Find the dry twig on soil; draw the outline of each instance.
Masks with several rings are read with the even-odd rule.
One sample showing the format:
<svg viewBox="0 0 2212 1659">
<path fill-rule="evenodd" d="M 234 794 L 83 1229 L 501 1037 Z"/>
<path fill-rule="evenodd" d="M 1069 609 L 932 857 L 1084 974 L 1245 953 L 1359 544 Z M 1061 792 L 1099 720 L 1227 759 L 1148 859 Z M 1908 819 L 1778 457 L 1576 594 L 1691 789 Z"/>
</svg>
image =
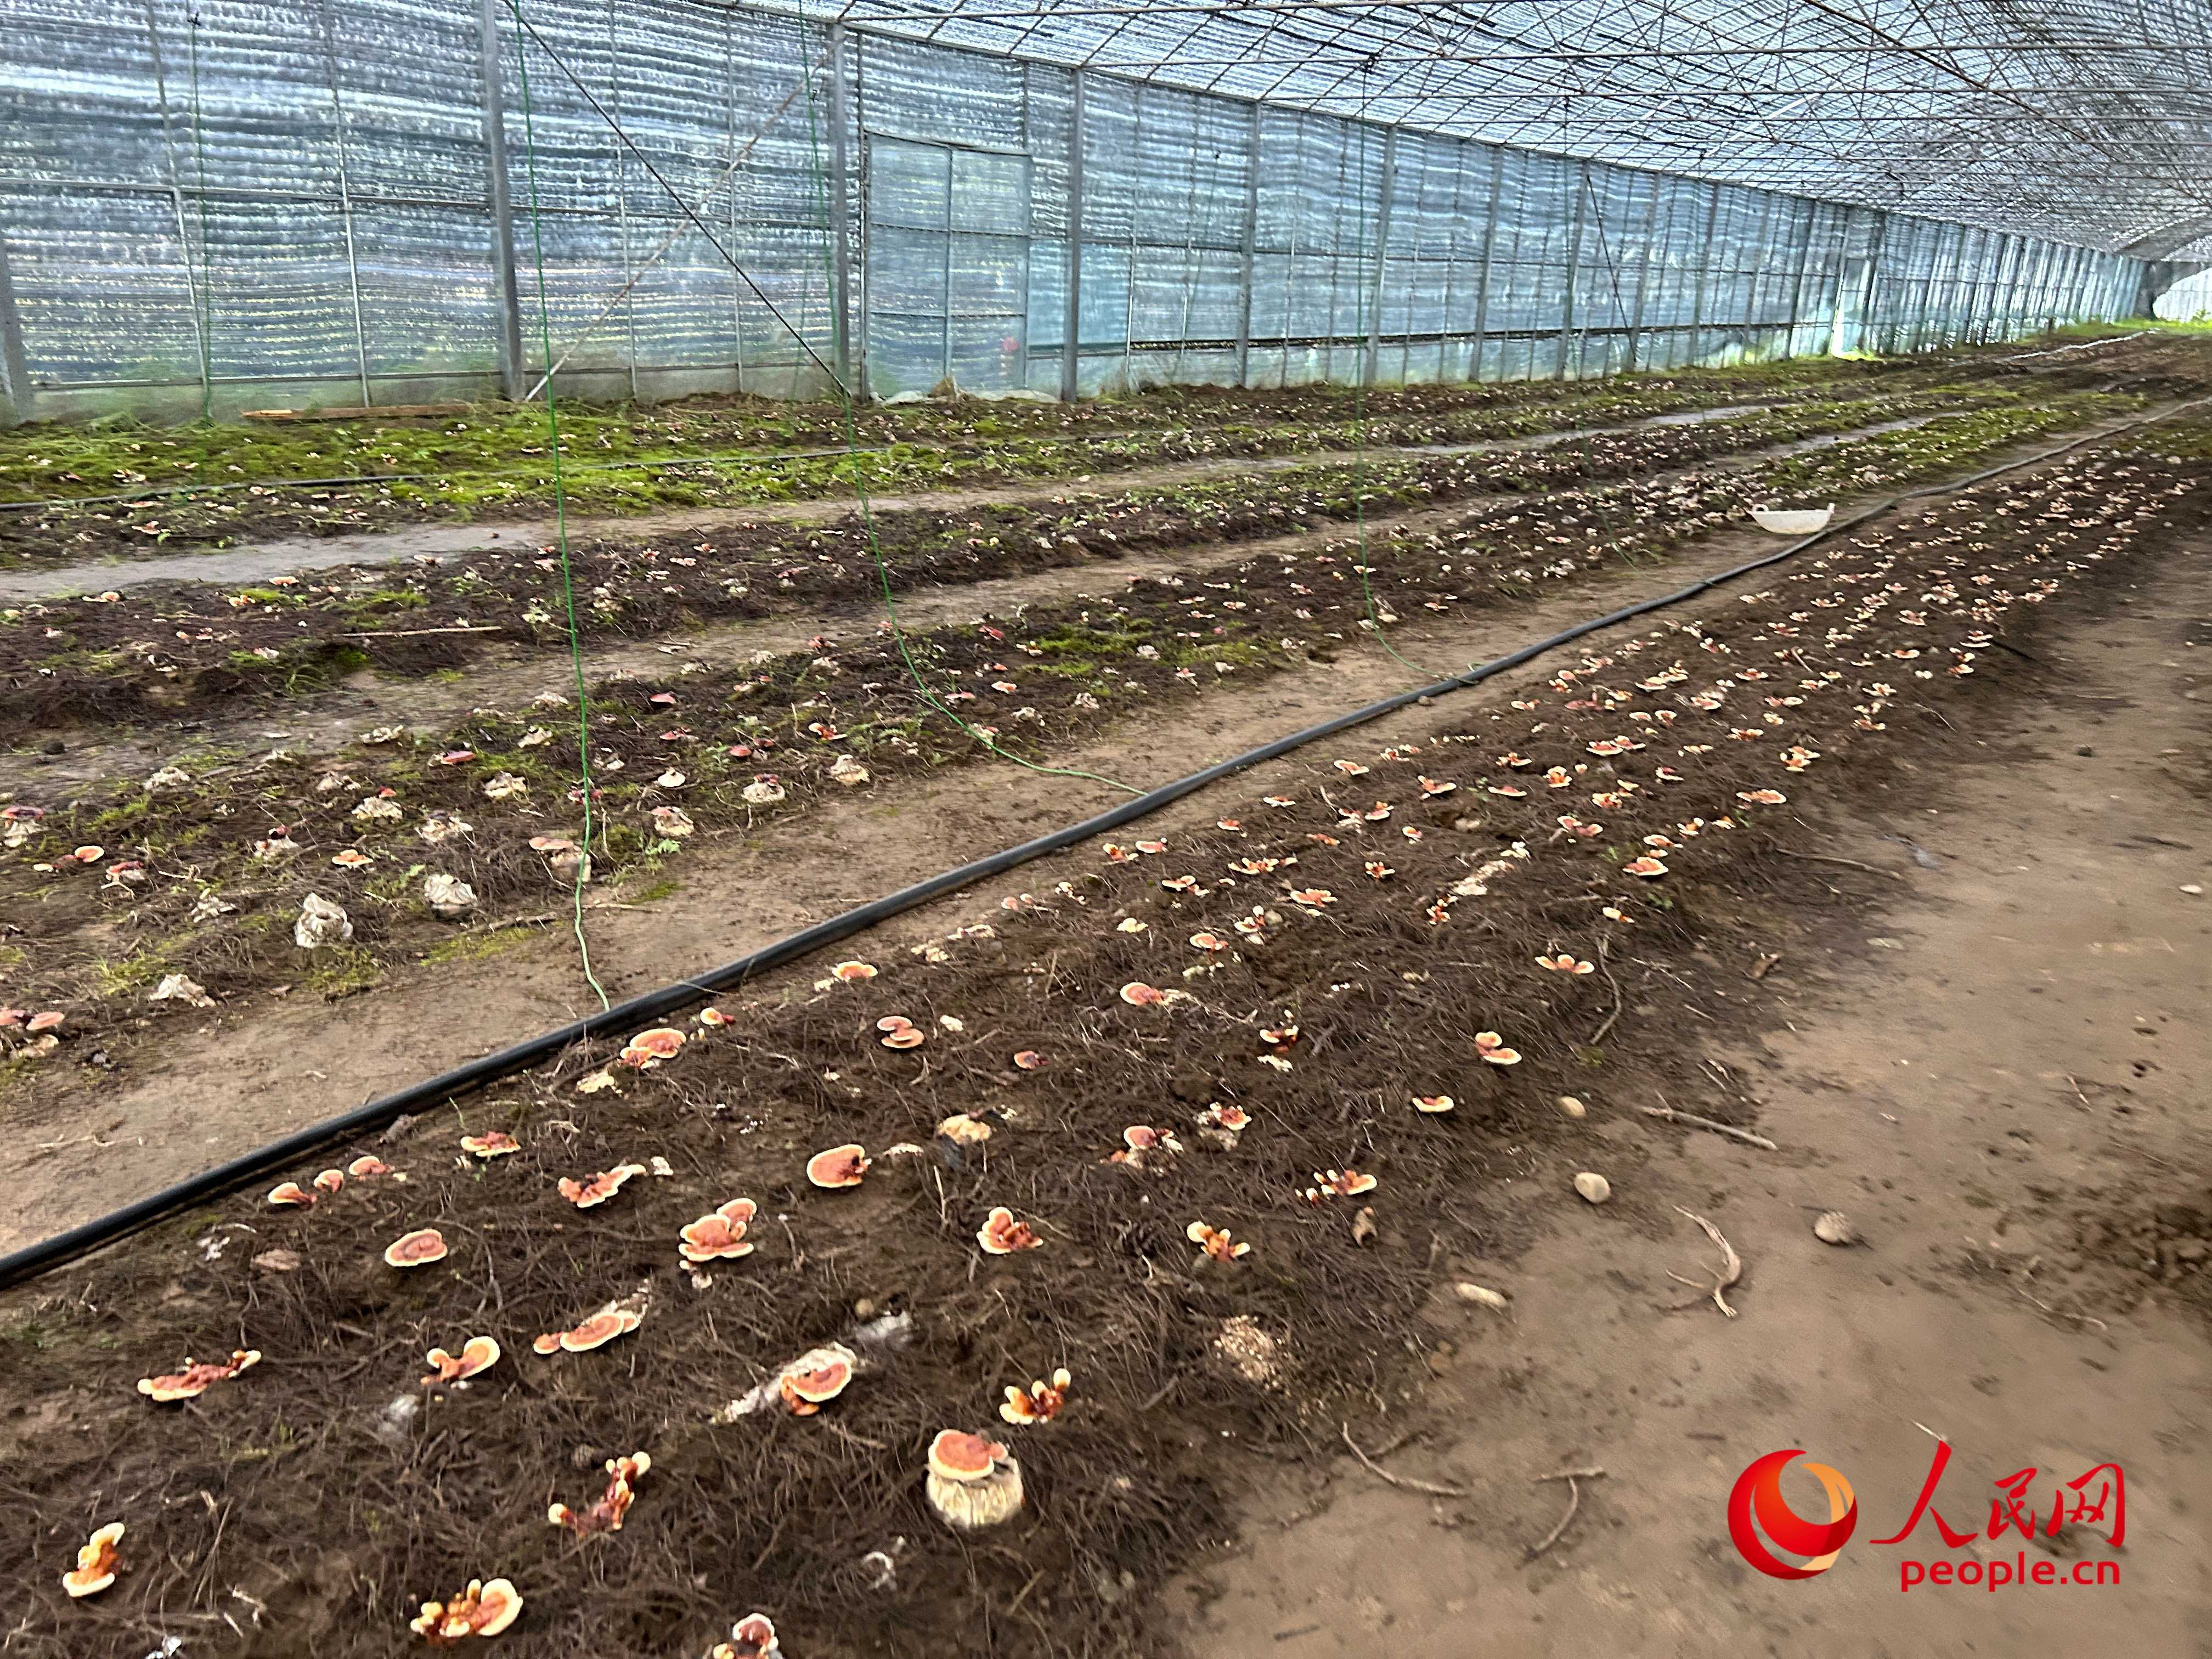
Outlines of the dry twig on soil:
<svg viewBox="0 0 2212 1659">
<path fill-rule="evenodd" d="M 1726 1302 L 1723 1292 L 1741 1281 L 1743 1266 L 1741 1258 L 1730 1243 L 1708 1218 L 1677 1206 L 1678 1212 L 1699 1225 L 1723 1252 L 1723 1268 L 1708 1296 L 1726 1318 L 1735 1319 L 1738 1312 Z M 1678 1282 L 1694 1286 L 1696 1282 L 1669 1272 L 1667 1275 Z M 1707 1297 L 1700 1297 L 1698 1302 L 1678 1304 L 1673 1310 L 1678 1311 L 1698 1304 Z"/>
<path fill-rule="evenodd" d="M 1536 1485 L 1554 1480 L 1565 1480 L 1571 1498 L 1566 1511 L 1559 1522 L 1544 1539 L 1528 1551 L 1523 1562 L 1534 1562 L 1563 1537 L 1579 1510 L 1579 1480 L 1601 1478 L 1607 1472 L 1601 1468 L 1591 1467 L 1562 1471 L 1534 1478 Z"/>
<path fill-rule="evenodd" d="M 1640 1110 L 1647 1115 L 1703 1128 L 1767 1151 L 1779 1151 L 1778 1144 L 1759 1134 L 1668 1106 L 1643 1106 Z"/>
<path fill-rule="evenodd" d="M 1443 1486 L 1395 1474 L 1381 1468 L 1353 1439 L 1346 1422 L 1341 1425 L 1342 1437 L 1345 1443 L 1369 1471 L 1392 1486 L 1441 1498 L 1465 1498 L 1470 1494 L 1463 1489 Z"/>
</svg>

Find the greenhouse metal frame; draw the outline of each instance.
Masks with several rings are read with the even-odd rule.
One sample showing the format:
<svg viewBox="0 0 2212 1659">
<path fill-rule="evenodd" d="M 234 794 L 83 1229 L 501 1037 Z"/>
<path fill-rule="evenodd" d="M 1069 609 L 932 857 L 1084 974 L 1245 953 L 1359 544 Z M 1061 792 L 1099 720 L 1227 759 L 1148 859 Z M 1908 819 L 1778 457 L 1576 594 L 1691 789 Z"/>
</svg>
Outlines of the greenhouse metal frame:
<svg viewBox="0 0 2212 1659">
<path fill-rule="evenodd" d="M 2152 6 L 1673 6 L 1641 0 L 1436 6 L 1304 0 L 738 6 L 670 0 L 18 0 L 0 20 L 7 156 L 0 173 L 0 372 L 12 417 L 124 410 L 155 415 L 534 393 L 550 362 L 562 394 L 653 398 L 702 391 L 895 398 L 943 390 L 1066 398 L 1165 383 L 1276 385 L 1564 378 L 1819 352 L 1912 350 L 2134 314 L 2193 269 L 2212 222 L 2191 156 L 2202 150 L 2203 22 Z"/>
</svg>

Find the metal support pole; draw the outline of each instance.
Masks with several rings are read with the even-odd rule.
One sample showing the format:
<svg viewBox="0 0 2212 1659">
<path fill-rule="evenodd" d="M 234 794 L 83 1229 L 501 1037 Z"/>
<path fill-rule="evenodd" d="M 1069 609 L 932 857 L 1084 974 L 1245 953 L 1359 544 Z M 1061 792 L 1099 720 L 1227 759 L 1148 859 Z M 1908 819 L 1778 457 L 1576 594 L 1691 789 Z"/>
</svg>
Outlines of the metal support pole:
<svg viewBox="0 0 2212 1659">
<path fill-rule="evenodd" d="M 319 0 L 318 7 L 326 70 L 334 112 L 334 134 L 337 149 L 337 180 L 349 279 L 352 318 L 356 335 L 356 364 L 362 403 L 365 407 L 373 404 L 366 350 L 365 327 L 357 254 L 355 219 L 349 185 L 349 148 L 347 115 L 343 98 L 335 43 L 335 28 L 331 0 Z"/>
<path fill-rule="evenodd" d="M 1074 403 L 1079 396 L 1079 333 L 1081 319 L 1084 222 L 1086 75 L 1080 68 L 1073 71 L 1068 163 L 1067 255 L 1059 396 L 1062 402 Z M 1249 317 L 1249 258 L 1248 254 L 1246 313 Z M 1240 342 L 1240 379 L 1244 357 Z"/>
<path fill-rule="evenodd" d="M 1784 356 L 1792 358 L 1798 355 L 1798 334 L 1802 321 L 1806 283 L 1812 263 L 1814 244 L 1820 207 L 1818 202 L 1808 202 L 1807 206 L 1807 221 L 1802 242 L 1798 251 L 1798 269 L 1791 295 L 1789 322 Z"/>
<path fill-rule="evenodd" d="M 830 62 L 829 142 L 830 240 L 836 292 L 831 297 L 833 358 L 838 379 L 856 401 L 865 401 L 866 388 L 854 386 L 851 344 L 852 283 L 850 186 L 848 135 L 849 98 L 845 58 L 846 30 L 842 23 L 831 23 L 828 30 L 828 52 Z"/>
<path fill-rule="evenodd" d="M 1249 389 L 1251 323 L 1253 311 L 1258 219 L 1261 106 L 1254 102 L 1249 112 L 1247 174 L 1243 222 L 1240 239 L 1241 265 L 1237 344 L 1237 386 Z"/>
<path fill-rule="evenodd" d="M 0 238 L 0 426 L 31 421 L 34 415 L 34 399 L 21 335 L 19 313 L 13 289 L 4 238 Z"/>
<path fill-rule="evenodd" d="M 1467 169 L 1464 165 L 1470 146 L 1462 141 L 1451 141 L 1452 200 L 1449 213 L 1444 258 L 1444 291 L 1438 320 L 1436 380 L 1441 385 L 1452 380 L 1450 358 L 1453 351 L 1453 334 L 1457 276 L 1461 262 L 1458 254 L 1460 228 L 1466 218 L 1462 200 Z M 1406 357 L 1407 377 L 1410 380 L 1411 344 L 1409 337 Z M 1426 143 L 1431 148 L 1440 141 L 1431 137 Z"/>
<path fill-rule="evenodd" d="M 1486 338 L 1496 234 L 1502 193 L 1504 149 L 1492 147 L 1492 167 L 1485 219 L 1468 380 L 1477 384 L 1482 380 L 1482 357 Z"/>
<path fill-rule="evenodd" d="M 1928 318 L 1940 264 L 1941 244 L 1939 239 L 1931 239 L 1928 250 L 1926 269 L 1918 284 L 1919 294 L 1911 326 L 1908 349 L 1917 352 L 1926 349 Z"/>
<path fill-rule="evenodd" d="M 1395 181 L 1397 131 L 1395 126 L 1386 130 L 1379 188 L 1371 307 L 1361 384 L 1371 388 L 1377 380 L 1383 297 L 1386 284 L 1387 258 Z"/>
<path fill-rule="evenodd" d="M 211 401 L 211 346 L 208 336 L 208 320 L 202 300 L 200 280 L 194 273 L 192 247 L 189 235 L 166 86 L 166 73 L 158 26 L 151 0 L 146 0 L 144 11 L 161 113 L 168 180 L 167 186 L 191 313 L 204 410 Z"/>
<path fill-rule="evenodd" d="M 1654 249 L 1653 239 L 1662 181 L 1656 176 L 1647 180 L 1650 191 L 1638 242 L 1638 275 L 1629 325 L 1629 332 L 1624 371 L 1632 374 L 1639 371 L 1643 329 Z"/>
<path fill-rule="evenodd" d="M 1753 349 L 1753 340 L 1765 331 L 1761 319 L 1761 303 L 1769 260 L 1768 239 L 1773 220 L 1777 198 L 1762 191 L 1761 214 L 1753 237 L 1753 267 L 1748 276 L 1744 298 L 1742 338 L 1748 356 Z"/>
<path fill-rule="evenodd" d="M 1699 255 L 1699 262 L 1693 284 L 1689 367 L 1698 366 L 1703 357 L 1704 321 L 1710 271 L 1715 252 L 1715 240 L 1720 203 L 1720 185 L 1710 185 L 1711 198 Z"/>
<path fill-rule="evenodd" d="M 1588 163 L 1577 164 L 1569 243 L 1566 252 L 1560 329 L 1557 345 L 1554 379 L 1562 382 L 1568 378 L 1569 356 L 1575 322 L 1576 291 L 1580 272 L 1581 248 L 1584 233 L 1589 191 Z"/>
<path fill-rule="evenodd" d="M 502 47 L 497 21 L 499 0 L 480 0 L 480 65 L 495 304 L 502 395 L 512 400 L 523 398 L 526 383 L 514 252 L 513 219 L 503 120 Z"/>
</svg>

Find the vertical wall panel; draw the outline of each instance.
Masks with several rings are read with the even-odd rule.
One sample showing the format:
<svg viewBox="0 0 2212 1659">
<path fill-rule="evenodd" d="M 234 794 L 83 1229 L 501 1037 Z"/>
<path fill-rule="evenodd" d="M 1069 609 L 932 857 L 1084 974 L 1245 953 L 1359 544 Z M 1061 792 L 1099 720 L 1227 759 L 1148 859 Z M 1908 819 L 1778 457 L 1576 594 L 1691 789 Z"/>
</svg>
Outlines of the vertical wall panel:
<svg viewBox="0 0 2212 1659">
<path fill-rule="evenodd" d="M 2117 315 L 2136 302 L 2142 267 L 2121 257 L 1966 228 L 1269 106 L 1245 103 L 1087 75 L 1074 382 L 1083 393 L 1170 382 L 1352 383 L 1369 356 L 1383 381 L 1593 375 L 1834 350 L 1924 349 Z M 507 138 L 530 380 L 538 374 L 539 281 L 564 391 L 603 398 L 714 390 L 818 396 L 835 356 L 832 234 L 843 240 L 855 365 L 873 396 L 921 395 L 945 374 L 981 393 L 1055 394 L 1069 313 L 1073 72 L 848 29 L 842 105 L 831 97 L 823 29 L 789 15 L 688 0 L 522 0 L 526 31 L 501 0 Z M 15 0 L 0 13 L 0 216 L 38 412 L 337 402 L 496 392 L 496 340 L 475 0 Z M 842 108 L 846 223 L 829 225 L 832 107 Z"/>
</svg>

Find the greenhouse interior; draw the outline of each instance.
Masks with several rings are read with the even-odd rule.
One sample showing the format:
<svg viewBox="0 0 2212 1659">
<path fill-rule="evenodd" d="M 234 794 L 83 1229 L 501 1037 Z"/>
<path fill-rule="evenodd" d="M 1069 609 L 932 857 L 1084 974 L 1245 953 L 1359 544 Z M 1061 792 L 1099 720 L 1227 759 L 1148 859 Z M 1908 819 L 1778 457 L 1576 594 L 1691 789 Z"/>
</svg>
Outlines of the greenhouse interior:
<svg viewBox="0 0 2212 1659">
<path fill-rule="evenodd" d="M 664 1659 L 1216 1659 L 2197 1650 L 2206 1603 L 2212 1338 L 2212 12 L 2155 0 L 12 0 L 0 10 L 0 1431 L 18 1523 L 0 1534 L 9 1659 L 354 1659 L 447 1647 Z"/>
</svg>

